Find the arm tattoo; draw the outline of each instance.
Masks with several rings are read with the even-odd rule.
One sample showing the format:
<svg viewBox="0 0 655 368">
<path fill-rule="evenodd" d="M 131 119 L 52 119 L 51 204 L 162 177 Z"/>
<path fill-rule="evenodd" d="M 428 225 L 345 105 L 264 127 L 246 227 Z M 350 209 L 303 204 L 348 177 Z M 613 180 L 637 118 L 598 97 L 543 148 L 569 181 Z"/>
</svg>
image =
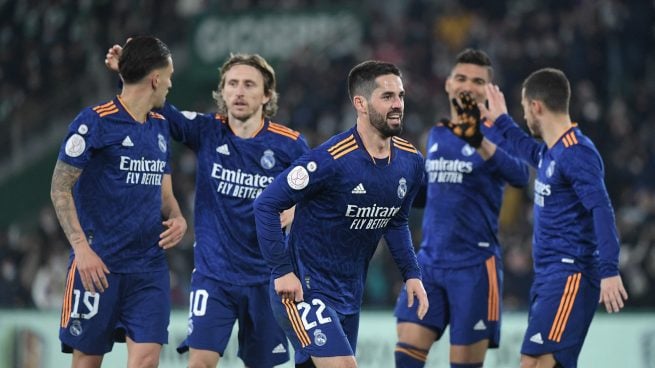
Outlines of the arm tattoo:
<svg viewBox="0 0 655 368">
<path fill-rule="evenodd" d="M 51 199 L 59 221 L 66 236 L 73 247 L 81 241 L 86 241 L 85 236 L 80 225 L 72 193 L 73 186 L 80 177 L 82 170 L 66 163 L 58 159 L 54 170 L 51 185 Z"/>
</svg>

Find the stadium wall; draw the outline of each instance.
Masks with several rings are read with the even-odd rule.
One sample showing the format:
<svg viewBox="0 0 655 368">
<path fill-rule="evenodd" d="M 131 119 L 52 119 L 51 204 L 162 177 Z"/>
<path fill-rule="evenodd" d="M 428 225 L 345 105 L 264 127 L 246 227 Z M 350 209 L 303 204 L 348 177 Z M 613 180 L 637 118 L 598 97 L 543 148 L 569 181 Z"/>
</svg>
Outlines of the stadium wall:
<svg viewBox="0 0 655 368">
<path fill-rule="evenodd" d="M 579 366 L 599 368 L 610 367 L 655 368 L 655 313 L 607 315 L 604 311 L 598 311 L 580 357 Z M 0 310 L 0 368 L 19 367 L 34 367 L 49 368 L 70 366 L 70 355 L 61 353 L 57 332 L 59 317 L 58 312 L 21 311 Z M 395 322 L 390 311 L 363 312 L 361 320 L 358 350 L 358 361 L 361 368 L 393 368 L 393 353 L 395 341 Z M 522 336 L 528 316 L 523 313 L 510 313 L 504 315 L 501 349 L 489 351 L 485 367 L 494 368 L 517 367 Z M 162 352 L 160 368 L 184 367 L 188 356 L 175 353 L 176 344 L 183 340 L 186 333 L 186 313 L 178 311 L 173 313 L 169 330 L 171 344 L 165 346 Z M 426 367 L 447 368 L 447 344 L 438 344 L 433 347 Z M 116 344 L 113 351 L 105 357 L 103 366 L 110 367 L 125 366 L 127 350 L 124 344 Z M 235 331 L 221 364 L 222 368 L 242 367 L 242 363 L 236 356 Z M 292 367 L 291 363 L 279 367 Z"/>
</svg>

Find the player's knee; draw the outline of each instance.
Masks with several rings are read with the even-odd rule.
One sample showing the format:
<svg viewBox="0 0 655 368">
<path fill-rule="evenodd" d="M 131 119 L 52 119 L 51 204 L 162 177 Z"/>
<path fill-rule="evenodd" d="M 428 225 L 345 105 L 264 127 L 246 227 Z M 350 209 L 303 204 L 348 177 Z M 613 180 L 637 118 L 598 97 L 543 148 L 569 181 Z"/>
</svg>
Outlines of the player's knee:
<svg viewBox="0 0 655 368">
<path fill-rule="evenodd" d="M 146 354 L 148 355 L 143 355 L 134 360 L 129 364 L 129 368 L 157 368 L 159 364 L 159 355 Z"/>
<path fill-rule="evenodd" d="M 522 355 L 520 361 L 520 368 L 537 368 L 537 366 L 538 360 L 535 358 L 530 356 L 524 355 Z"/>
<path fill-rule="evenodd" d="M 401 342 L 397 342 L 395 350 L 395 356 L 396 368 L 423 368 L 427 359 L 428 350 L 419 348 L 409 344 Z"/>
</svg>

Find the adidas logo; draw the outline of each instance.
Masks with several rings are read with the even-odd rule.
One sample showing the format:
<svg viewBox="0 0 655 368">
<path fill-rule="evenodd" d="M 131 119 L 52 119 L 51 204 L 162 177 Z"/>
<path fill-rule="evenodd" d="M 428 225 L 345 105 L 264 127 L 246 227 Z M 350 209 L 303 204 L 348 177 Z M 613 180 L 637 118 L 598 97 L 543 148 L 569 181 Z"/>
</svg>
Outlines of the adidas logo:
<svg viewBox="0 0 655 368">
<path fill-rule="evenodd" d="M 124 140 L 122 142 L 122 146 L 127 147 L 133 147 L 134 145 L 130 137 L 128 136 L 126 136 Z"/>
<path fill-rule="evenodd" d="M 230 155 L 229 149 L 227 144 L 224 144 L 216 148 L 216 152 L 217 152 L 224 155 Z"/>
<path fill-rule="evenodd" d="M 366 191 L 362 183 L 360 183 L 350 192 L 353 194 L 366 194 Z"/>
<path fill-rule="evenodd" d="M 473 330 L 479 331 L 482 330 L 486 330 L 487 328 L 483 320 L 480 320 L 474 325 Z"/>
<path fill-rule="evenodd" d="M 438 149 L 438 143 L 435 143 L 430 147 L 428 152 L 431 153 L 436 152 Z"/>
<path fill-rule="evenodd" d="M 539 344 L 543 344 L 544 343 L 542 338 L 541 333 L 538 333 L 534 335 L 528 339 L 532 342 Z"/>
<path fill-rule="evenodd" d="M 275 347 L 272 351 L 273 354 L 284 353 L 288 352 L 287 351 L 285 347 L 281 343 Z"/>
</svg>

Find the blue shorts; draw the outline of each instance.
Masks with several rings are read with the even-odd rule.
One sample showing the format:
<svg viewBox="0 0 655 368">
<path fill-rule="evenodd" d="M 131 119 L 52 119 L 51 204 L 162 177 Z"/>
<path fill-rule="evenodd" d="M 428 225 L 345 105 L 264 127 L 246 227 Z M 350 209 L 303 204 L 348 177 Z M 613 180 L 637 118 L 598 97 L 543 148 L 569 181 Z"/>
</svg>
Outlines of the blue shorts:
<svg viewBox="0 0 655 368">
<path fill-rule="evenodd" d="M 546 277 L 536 278 L 530 293 L 531 303 L 528 320 L 528 325 L 521 350 L 523 355 L 537 356 L 552 353 L 559 364 L 566 368 L 577 366 L 577 360 L 590 325 L 599 302 L 600 294 L 599 285 L 591 281 L 580 273 L 560 272 Z"/>
<path fill-rule="evenodd" d="M 423 282 L 429 301 L 429 308 L 426 316 L 421 321 L 417 315 L 418 304 L 416 298 L 412 308 L 407 308 L 407 293 L 404 286 L 398 297 L 395 309 L 395 314 L 398 322 L 411 322 L 434 330 L 438 335 L 437 340 L 442 336 L 447 326 L 450 325 L 450 344 L 455 345 L 469 345 L 485 339 L 489 339 L 489 348 L 497 348 L 500 341 L 502 286 L 502 268 L 493 255 L 482 264 L 463 268 L 451 269 L 428 267 L 423 267 Z"/>
<path fill-rule="evenodd" d="M 303 302 L 298 302 L 283 300 L 276 294 L 272 282 L 269 291 L 272 309 L 276 319 L 293 345 L 296 353 L 295 358 L 296 363 L 304 363 L 312 357 L 355 356 L 359 324 L 359 313 L 348 315 L 340 314 L 327 304 L 324 298 L 317 294 L 312 294 L 305 291 Z"/>
<path fill-rule="evenodd" d="M 74 349 L 90 355 L 103 355 L 112 350 L 114 342 L 125 342 L 125 335 L 137 343 L 151 343 L 166 344 L 168 340 L 168 328 L 171 308 L 170 299 L 170 282 L 168 270 L 153 272 L 129 274 L 109 273 L 107 277 L 109 287 L 102 293 L 91 293 L 84 290 L 79 273 L 76 268 L 76 264 L 74 260 L 69 268 L 61 317 L 59 336 L 62 343 L 62 352 L 72 353 Z"/>
<path fill-rule="evenodd" d="M 190 299 L 190 314 L 188 322 L 188 337 L 177 349 L 181 354 L 190 348 L 214 351 L 222 356 L 230 338 L 235 321 L 238 320 L 238 342 L 239 346 L 238 355 L 248 367 L 270 367 L 281 364 L 289 360 L 288 345 L 284 332 L 276 323 L 270 308 L 267 284 L 248 286 L 229 285 L 224 282 L 215 280 L 194 272 L 192 276 Z"/>
</svg>

